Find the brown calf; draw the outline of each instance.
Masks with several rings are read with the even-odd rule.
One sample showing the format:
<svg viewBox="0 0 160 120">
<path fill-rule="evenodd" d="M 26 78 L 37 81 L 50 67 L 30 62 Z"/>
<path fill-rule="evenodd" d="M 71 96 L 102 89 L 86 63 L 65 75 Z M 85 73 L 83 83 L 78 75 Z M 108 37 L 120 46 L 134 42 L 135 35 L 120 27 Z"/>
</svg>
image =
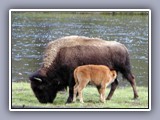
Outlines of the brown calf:
<svg viewBox="0 0 160 120">
<path fill-rule="evenodd" d="M 74 88 L 74 95 L 73 99 L 74 103 L 76 100 L 76 96 L 78 91 L 78 95 L 81 103 L 83 103 L 82 91 L 85 86 L 90 82 L 96 86 L 100 95 L 100 100 L 101 102 L 105 102 L 105 93 L 106 87 L 116 79 L 117 75 L 117 74 L 115 70 L 110 70 L 107 66 L 101 65 L 83 65 L 85 66 L 80 66 L 75 69 L 74 72 L 75 85 Z"/>
</svg>

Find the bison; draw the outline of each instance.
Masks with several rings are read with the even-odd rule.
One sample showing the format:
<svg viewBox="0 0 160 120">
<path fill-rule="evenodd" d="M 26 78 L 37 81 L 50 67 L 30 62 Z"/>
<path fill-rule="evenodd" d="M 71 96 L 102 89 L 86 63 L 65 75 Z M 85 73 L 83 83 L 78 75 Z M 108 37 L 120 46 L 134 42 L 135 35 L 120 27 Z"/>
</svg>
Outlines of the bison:
<svg viewBox="0 0 160 120">
<path fill-rule="evenodd" d="M 106 87 L 116 79 L 117 75 L 116 71 L 114 70 L 110 70 L 107 66 L 101 65 L 85 65 L 77 67 L 74 71 L 74 81 L 75 79 L 74 94 L 73 100 L 75 103 L 76 99 L 77 92 L 81 103 L 85 103 L 83 102 L 82 91 L 86 85 L 90 82 L 90 83 L 95 85 L 97 88 L 100 95 L 100 101 L 104 103 L 105 101 L 105 95 Z"/>
<path fill-rule="evenodd" d="M 118 42 L 112 41 L 108 41 L 97 38 L 91 38 L 80 36 L 66 36 L 68 37 L 63 37 L 56 40 L 50 42 L 47 46 L 44 52 L 43 62 L 41 66 L 36 72 L 32 74 L 29 78 L 31 82 L 31 87 L 35 95 L 41 104 L 42 103 L 52 103 L 56 96 L 57 92 L 68 87 L 69 87 L 69 96 L 67 100 L 67 103 L 71 103 L 73 100 L 73 88 L 75 84 L 74 78 L 73 76 L 73 72 L 76 67 L 89 64 L 104 65 L 108 66 L 111 69 L 113 69 L 122 74 L 124 78 L 126 78 L 130 83 L 133 89 L 134 97 L 135 98 L 139 97 L 137 92 L 135 80 L 133 75 L 131 72 L 131 68 L 128 50 L 127 49 L 124 45 Z M 110 100 L 118 84 L 118 80 L 116 78 L 115 81 L 111 84 L 111 88 L 109 94 L 106 99 Z"/>
</svg>

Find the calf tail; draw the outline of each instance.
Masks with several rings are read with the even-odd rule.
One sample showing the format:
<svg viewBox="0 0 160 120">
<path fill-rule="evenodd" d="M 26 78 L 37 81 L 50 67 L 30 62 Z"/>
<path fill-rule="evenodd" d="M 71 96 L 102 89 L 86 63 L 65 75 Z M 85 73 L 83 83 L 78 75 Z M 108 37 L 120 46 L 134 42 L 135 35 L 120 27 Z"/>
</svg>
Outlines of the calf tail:
<svg viewBox="0 0 160 120">
<path fill-rule="evenodd" d="M 115 80 L 117 77 L 117 72 L 114 70 L 110 71 L 112 72 L 112 75 Z"/>
</svg>

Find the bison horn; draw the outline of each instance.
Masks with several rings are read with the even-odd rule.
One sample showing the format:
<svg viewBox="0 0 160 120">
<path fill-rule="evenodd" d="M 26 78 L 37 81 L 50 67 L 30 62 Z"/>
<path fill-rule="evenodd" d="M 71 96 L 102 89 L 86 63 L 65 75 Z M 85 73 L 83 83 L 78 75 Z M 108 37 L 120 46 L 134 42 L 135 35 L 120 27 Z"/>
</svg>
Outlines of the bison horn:
<svg viewBox="0 0 160 120">
<path fill-rule="evenodd" d="M 35 77 L 34 78 L 34 79 L 40 82 L 42 82 L 42 79 Z"/>
</svg>

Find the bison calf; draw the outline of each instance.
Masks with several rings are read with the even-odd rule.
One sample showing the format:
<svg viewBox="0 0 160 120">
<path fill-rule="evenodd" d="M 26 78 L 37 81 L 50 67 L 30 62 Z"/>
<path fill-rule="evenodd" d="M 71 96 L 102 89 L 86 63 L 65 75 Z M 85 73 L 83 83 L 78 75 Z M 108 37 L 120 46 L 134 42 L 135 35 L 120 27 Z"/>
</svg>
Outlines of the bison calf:
<svg viewBox="0 0 160 120">
<path fill-rule="evenodd" d="M 75 69 L 74 72 L 75 85 L 74 88 L 74 94 L 73 101 L 76 101 L 76 96 L 78 91 L 78 95 L 81 103 L 83 103 L 82 91 L 85 86 L 90 82 L 90 83 L 95 85 L 98 89 L 98 91 L 100 95 L 100 100 L 101 102 L 105 102 L 105 93 L 106 87 L 116 79 L 117 75 L 116 71 L 114 70 L 110 70 L 107 66 L 101 65 L 83 65 L 85 66 L 80 66 Z"/>
</svg>

